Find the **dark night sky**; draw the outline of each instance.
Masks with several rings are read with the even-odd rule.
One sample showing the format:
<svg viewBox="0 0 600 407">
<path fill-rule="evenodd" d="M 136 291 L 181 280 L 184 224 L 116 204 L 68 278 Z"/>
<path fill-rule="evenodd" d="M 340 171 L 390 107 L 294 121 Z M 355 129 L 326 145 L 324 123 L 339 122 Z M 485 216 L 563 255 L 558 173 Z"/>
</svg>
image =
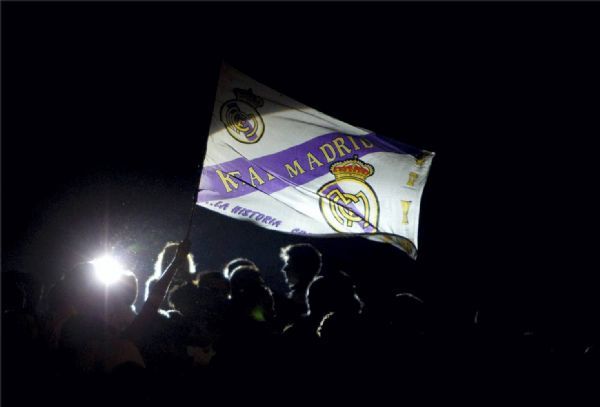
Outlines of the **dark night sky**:
<svg viewBox="0 0 600 407">
<path fill-rule="evenodd" d="M 595 210 L 594 138 L 598 136 L 597 5 L 439 4 L 231 4 L 83 3 L 39 4 L 2 2 L 2 268 L 32 271 L 48 281 L 76 262 L 97 255 L 106 244 L 118 251 L 139 276 L 145 276 L 164 241 L 180 239 L 185 231 L 213 102 L 218 70 L 221 59 L 272 88 L 341 120 L 437 153 L 422 202 L 419 259 L 415 264 L 394 248 L 360 239 L 311 239 L 325 254 L 327 263 L 348 269 L 375 294 L 380 281 L 389 281 L 393 287 L 410 287 L 434 302 L 470 309 L 483 304 L 526 306 L 531 312 L 551 310 L 565 294 L 583 307 L 590 305 L 595 270 L 587 263 L 596 251 L 590 233 L 597 225 Z M 276 277 L 278 248 L 285 243 L 307 240 L 265 230 L 198 208 L 193 227 L 193 251 L 201 269 L 216 268 L 235 255 L 254 258 L 269 278 Z"/>
</svg>

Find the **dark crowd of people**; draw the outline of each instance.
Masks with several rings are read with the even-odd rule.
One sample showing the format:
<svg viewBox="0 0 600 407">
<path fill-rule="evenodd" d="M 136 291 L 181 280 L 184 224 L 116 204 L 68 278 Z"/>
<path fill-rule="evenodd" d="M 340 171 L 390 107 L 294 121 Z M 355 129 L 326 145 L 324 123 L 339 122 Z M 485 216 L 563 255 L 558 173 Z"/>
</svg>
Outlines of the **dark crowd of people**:
<svg viewBox="0 0 600 407">
<path fill-rule="evenodd" d="M 234 258 L 219 271 L 195 272 L 189 240 L 167 245 L 157 259 L 155 272 L 144 285 L 131 273 L 123 273 L 117 282 L 107 285 L 94 278 L 94 263 L 79 264 L 50 287 L 42 287 L 31 275 L 9 271 L 2 274 L 2 366 L 3 398 L 8 404 L 81 405 L 173 405 L 190 402 L 227 404 L 239 401 L 270 403 L 293 402 L 304 403 L 326 390 L 339 402 L 357 397 L 368 388 L 370 400 L 377 405 L 376 397 L 402 394 L 431 383 L 453 383 L 462 372 L 469 371 L 467 387 L 483 383 L 490 374 L 514 378 L 549 377 L 564 369 L 593 369 L 597 361 L 597 349 L 592 342 L 583 347 L 563 347 L 531 332 L 508 334 L 499 327 L 487 325 L 479 314 L 470 326 L 449 333 L 436 325 L 435 311 L 423 299 L 409 292 L 382 293 L 376 304 L 361 299 L 361 289 L 345 271 L 324 268 L 321 253 L 311 244 L 296 244 L 281 248 L 281 272 L 288 289 L 284 294 L 271 289 L 265 281 L 264 275 L 251 259 Z M 139 292 L 146 299 L 137 311 L 134 306 Z"/>
</svg>

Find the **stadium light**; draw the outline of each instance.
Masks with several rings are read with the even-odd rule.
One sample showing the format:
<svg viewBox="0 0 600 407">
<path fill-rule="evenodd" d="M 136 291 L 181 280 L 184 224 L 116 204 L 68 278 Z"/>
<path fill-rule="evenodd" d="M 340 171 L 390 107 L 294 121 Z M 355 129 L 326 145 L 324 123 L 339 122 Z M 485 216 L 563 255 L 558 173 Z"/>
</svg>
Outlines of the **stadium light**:
<svg viewBox="0 0 600 407">
<path fill-rule="evenodd" d="M 95 274 L 98 279 L 106 285 L 110 285 L 118 281 L 125 272 L 125 271 L 121 264 L 114 258 L 107 255 L 93 260 L 91 262 L 94 266 L 95 270 Z"/>
</svg>

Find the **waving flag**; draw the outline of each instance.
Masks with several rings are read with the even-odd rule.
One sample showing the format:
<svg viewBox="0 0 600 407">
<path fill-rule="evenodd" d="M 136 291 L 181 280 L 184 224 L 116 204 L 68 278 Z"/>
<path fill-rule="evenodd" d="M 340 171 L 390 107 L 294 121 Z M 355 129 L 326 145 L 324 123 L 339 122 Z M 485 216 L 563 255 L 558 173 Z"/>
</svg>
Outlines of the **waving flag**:
<svg viewBox="0 0 600 407">
<path fill-rule="evenodd" d="M 420 201 L 434 153 L 409 146 L 343 122 L 299 103 L 257 82 L 228 66 L 222 65 L 197 201 L 198 205 L 227 216 L 250 221 L 269 229 L 300 235 L 322 236 L 361 235 L 370 239 L 392 244 L 415 258 L 417 251 L 418 226 Z"/>
</svg>

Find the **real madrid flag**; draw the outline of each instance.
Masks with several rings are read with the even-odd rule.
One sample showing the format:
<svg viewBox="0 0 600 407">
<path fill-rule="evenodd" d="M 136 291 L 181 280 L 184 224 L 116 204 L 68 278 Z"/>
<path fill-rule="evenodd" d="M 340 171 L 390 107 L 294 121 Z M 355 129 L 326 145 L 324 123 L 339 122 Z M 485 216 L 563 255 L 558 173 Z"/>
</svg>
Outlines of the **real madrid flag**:
<svg viewBox="0 0 600 407">
<path fill-rule="evenodd" d="M 416 258 L 420 201 L 434 153 L 412 147 L 340 121 L 293 100 L 257 82 L 228 66 L 222 65 L 198 196 L 198 205 L 227 216 L 251 221 L 265 228 L 295 234 L 318 236 L 361 235 L 370 239 L 390 243 Z"/>
</svg>

